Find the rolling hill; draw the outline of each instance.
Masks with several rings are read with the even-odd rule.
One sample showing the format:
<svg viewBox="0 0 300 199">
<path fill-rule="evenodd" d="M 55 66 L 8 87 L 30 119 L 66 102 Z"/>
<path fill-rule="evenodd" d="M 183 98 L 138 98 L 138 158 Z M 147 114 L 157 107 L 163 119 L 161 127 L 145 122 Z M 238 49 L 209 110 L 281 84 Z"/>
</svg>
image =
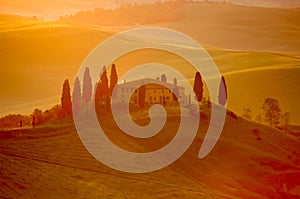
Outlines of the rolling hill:
<svg viewBox="0 0 300 199">
<path fill-rule="evenodd" d="M 246 6 L 260 7 L 264 7 L 281 8 L 287 8 L 300 7 L 300 5 L 299 1 L 295 0 L 254 0 L 250 1 L 244 0 L 227 0 L 225 2 L 234 4 Z M 211 0 L 208 2 L 224 3 L 224 2 L 223 0 Z M 199 0 L 199 2 L 204 2 L 207 0 Z"/>
<path fill-rule="evenodd" d="M 31 112 L 32 106 L 48 107 L 59 102 L 59 97 L 61 90 L 61 82 L 68 77 L 72 82 L 79 66 L 87 54 L 93 49 L 95 45 L 112 34 L 108 31 L 104 31 L 97 27 L 55 22 L 47 22 L 24 19 L 13 16 L 1 15 L 2 20 L 0 24 L 1 28 L 0 32 L 1 48 L 1 58 L 2 62 L 1 67 L 1 111 L 8 113 L 12 111 L 15 112 Z"/>
<path fill-rule="evenodd" d="M 171 23 L 162 23 L 153 25 L 180 30 L 203 44 L 216 63 L 228 82 L 229 92 L 228 108 L 241 115 L 244 108 L 250 108 L 253 113 L 253 119 L 259 113 L 264 97 L 274 97 L 279 99 L 283 111 L 291 112 L 292 124 L 300 123 L 300 112 L 297 100 L 299 96 L 298 90 L 299 80 L 299 40 L 297 34 L 299 27 L 297 15 L 298 10 L 257 8 L 251 8 L 232 5 L 219 6 L 212 4 L 192 4 L 195 6 L 186 5 L 189 10 L 184 20 Z M 1 66 L 0 83 L 1 90 L 0 111 L 2 116 L 11 113 L 31 113 L 34 108 L 38 107 L 43 109 L 48 108 L 60 102 L 60 98 L 62 82 L 67 78 L 72 82 L 82 61 L 95 46 L 118 31 L 141 26 L 123 27 L 105 27 L 58 21 L 43 21 L 31 20 L 15 16 L 0 15 Z M 135 64 L 156 61 L 160 63 L 169 64 L 179 69 L 188 79 L 192 80 L 194 76 L 194 70 L 183 70 L 186 65 L 177 58 L 168 61 L 168 54 L 161 55 L 153 53 L 142 52 L 131 58 L 120 61 L 116 60 L 119 73 L 122 74 Z M 286 37 L 282 31 L 291 33 L 292 37 Z M 249 15 L 250 12 L 261 13 L 258 15 Z M 253 30 L 249 24 L 257 26 Z M 258 27 L 264 27 L 258 32 Z M 213 47 L 211 46 L 221 46 L 222 48 Z M 238 41 L 232 43 L 233 39 Z M 212 15 L 216 17 L 206 17 Z M 268 22 L 269 26 L 264 26 Z"/>
<path fill-rule="evenodd" d="M 189 149 L 175 162 L 162 170 L 143 174 L 132 174 L 120 172 L 107 167 L 92 157 L 82 144 L 72 123 L 68 122 L 53 124 L 49 124 L 32 129 L 17 129 L 0 132 L 0 161 L 1 165 L 0 176 L 0 195 L 5 198 L 62 198 L 124 198 L 244 198 L 298 198 L 300 194 L 300 170 L 299 147 L 300 141 L 299 132 L 285 132 L 244 120 L 231 114 L 227 116 L 222 134 L 217 144 L 211 153 L 205 159 L 198 159 L 198 153 L 209 123 L 208 117 L 210 113 L 208 109 L 204 109 L 197 136 Z M 134 150 L 138 149 L 145 151 L 158 147 L 171 137 L 177 130 L 177 125 L 174 121 L 178 120 L 177 116 L 173 116 L 161 133 L 159 137 L 150 138 L 145 142 L 140 142 L 132 137 L 121 133 L 110 117 L 103 117 L 101 125 L 109 136 L 119 147 Z"/>
<path fill-rule="evenodd" d="M 191 4 L 185 4 L 185 17 L 178 21 L 171 23 L 164 23 L 152 24 L 155 26 L 165 27 L 177 30 L 190 36 L 203 45 L 206 45 L 216 47 L 223 49 L 231 49 L 241 51 L 285 52 L 298 53 L 300 52 L 299 34 L 300 28 L 300 23 L 298 19 L 300 16 L 300 8 L 290 9 L 266 8 L 241 6 L 229 4 L 197 3 L 193 3 Z"/>
</svg>

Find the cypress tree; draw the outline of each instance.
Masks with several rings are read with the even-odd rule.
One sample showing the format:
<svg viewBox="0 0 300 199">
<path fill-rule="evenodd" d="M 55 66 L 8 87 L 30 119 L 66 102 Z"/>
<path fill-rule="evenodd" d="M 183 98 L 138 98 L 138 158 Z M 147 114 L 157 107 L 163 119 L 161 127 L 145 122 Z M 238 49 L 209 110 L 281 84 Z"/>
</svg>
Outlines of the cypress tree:
<svg viewBox="0 0 300 199">
<path fill-rule="evenodd" d="M 161 77 L 161 81 L 163 82 L 167 82 L 167 79 L 165 74 L 162 74 Z"/>
<path fill-rule="evenodd" d="M 80 82 L 78 77 L 76 77 L 74 84 L 74 86 L 72 96 L 72 100 L 73 110 L 75 115 L 78 115 L 80 109 L 81 103 L 81 89 Z"/>
<path fill-rule="evenodd" d="M 222 77 L 219 90 L 219 97 L 218 95 L 219 104 L 224 106 L 226 104 L 227 98 L 227 87 L 224 76 L 222 76 Z"/>
<path fill-rule="evenodd" d="M 82 99 L 83 103 L 87 104 L 88 103 L 91 101 L 92 91 L 92 85 L 90 73 L 89 68 L 86 67 L 85 69 L 83 83 L 83 88 Z"/>
<path fill-rule="evenodd" d="M 66 116 L 71 116 L 72 110 L 72 105 L 71 101 L 70 88 L 68 79 L 66 79 L 63 84 L 62 94 L 61 99 L 62 110 Z"/>
<path fill-rule="evenodd" d="M 100 94 L 101 98 L 104 97 L 105 99 L 107 95 L 109 95 L 108 77 L 107 76 L 106 67 L 104 66 L 103 68 L 103 72 L 101 78 L 100 76 L 101 82 L 100 87 L 98 86 L 100 90 Z"/>
<path fill-rule="evenodd" d="M 111 69 L 110 82 L 110 95 L 112 96 L 113 91 L 118 81 L 118 77 L 115 64 L 113 64 Z"/>
<path fill-rule="evenodd" d="M 202 99 L 203 95 L 203 85 L 202 78 L 199 72 L 197 71 L 195 75 L 194 83 L 194 87 L 193 89 L 196 96 L 196 99 L 199 103 Z"/>
<path fill-rule="evenodd" d="M 179 90 L 177 86 L 177 80 L 178 79 L 174 78 L 173 83 L 174 87 L 173 92 L 173 100 L 177 102 L 178 101 L 178 97 L 176 96 L 179 96 Z"/>
</svg>

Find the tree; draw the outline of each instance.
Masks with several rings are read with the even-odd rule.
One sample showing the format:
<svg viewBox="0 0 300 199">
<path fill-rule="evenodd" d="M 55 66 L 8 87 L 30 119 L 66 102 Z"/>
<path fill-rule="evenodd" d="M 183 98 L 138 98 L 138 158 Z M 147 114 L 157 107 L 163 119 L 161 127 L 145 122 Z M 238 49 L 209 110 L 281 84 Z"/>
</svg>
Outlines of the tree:
<svg viewBox="0 0 300 199">
<path fill-rule="evenodd" d="M 94 98 L 95 100 L 96 97 L 97 88 L 99 83 L 99 82 L 97 82 L 95 83 L 93 89 L 94 87 L 93 91 L 95 95 Z"/>
<path fill-rule="evenodd" d="M 178 97 L 176 96 L 179 96 L 179 88 L 177 86 L 177 80 L 178 79 L 174 78 L 173 83 L 174 87 L 173 92 L 173 100 L 177 102 L 178 101 Z"/>
<path fill-rule="evenodd" d="M 280 120 L 281 112 L 280 105 L 278 100 L 273 98 L 265 98 L 262 108 L 263 112 L 264 119 L 266 123 L 270 124 L 269 125 L 274 127 L 278 125 Z"/>
<path fill-rule="evenodd" d="M 43 123 L 44 121 L 43 112 L 39 109 L 34 109 L 32 116 L 33 118 L 32 123 L 33 129 L 35 125 L 38 125 Z"/>
<path fill-rule="evenodd" d="M 202 99 L 203 95 L 203 85 L 202 78 L 199 72 L 197 71 L 195 75 L 194 83 L 194 87 L 193 89 L 196 96 L 196 99 L 199 103 Z"/>
<path fill-rule="evenodd" d="M 56 105 L 50 109 L 47 110 L 43 112 L 44 121 L 50 121 L 52 119 L 61 119 L 65 117 L 65 115 L 63 111 L 62 112 L 62 108 L 61 105 Z"/>
<path fill-rule="evenodd" d="M 95 98 L 94 96 L 95 107 L 97 115 L 99 115 L 101 112 L 101 102 L 103 95 L 101 92 L 101 81 L 100 79 L 98 83 L 96 83 L 95 88 Z"/>
<path fill-rule="evenodd" d="M 100 96 L 101 98 L 105 98 L 106 100 L 106 96 L 109 95 L 108 79 L 105 65 L 103 68 L 103 72 L 101 78 L 100 76 L 101 84 L 100 82 L 100 87 L 98 86 L 100 90 Z"/>
<path fill-rule="evenodd" d="M 31 121 L 32 121 L 32 117 L 30 116 L 18 114 L 10 114 L 5 116 L 1 118 L 0 119 L 0 127 L 5 128 L 11 128 L 20 127 L 20 122 L 22 119 L 22 127 L 25 126 L 30 125 Z"/>
<path fill-rule="evenodd" d="M 222 76 L 222 77 L 219 90 L 219 97 L 218 95 L 219 104 L 224 106 L 226 104 L 227 98 L 228 97 L 227 94 L 227 87 L 226 82 L 224 76 Z"/>
<path fill-rule="evenodd" d="M 36 123 L 35 122 L 35 117 L 36 116 L 32 115 L 32 128 L 35 128 Z"/>
<path fill-rule="evenodd" d="M 72 102 L 74 114 L 77 116 L 79 112 L 80 109 L 82 96 L 81 95 L 81 89 L 80 82 L 78 77 L 76 77 L 74 84 L 74 86 L 72 96 Z"/>
<path fill-rule="evenodd" d="M 118 77 L 115 64 L 112 64 L 110 79 L 110 95 L 112 96 L 113 91 L 118 81 Z"/>
<path fill-rule="evenodd" d="M 162 74 L 161 77 L 161 81 L 163 82 L 167 82 L 167 79 L 165 74 Z"/>
<path fill-rule="evenodd" d="M 71 116 L 72 112 L 72 105 L 71 101 L 70 88 L 68 79 L 66 79 L 63 84 L 62 94 L 61 99 L 62 110 L 66 116 Z"/>
<path fill-rule="evenodd" d="M 174 86 L 177 86 L 177 79 L 175 78 L 174 77 L 173 82 Z"/>
<path fill-rule="evenodd" d="M 92 91 L 92 84 L 91 79 L 90 72 L 88 67 L 85 68 L 83 83 L 82 101 L 85 104 L 89 103 L 91 101 Z"/>
<path fill-rule="evenodd" d="M 290 113 L 289 112 L 285 112 L 282 116 L 281 118 L 282 120 L 283 126 L 284 124 L 284 129 L 287 130 L 288 128 L 289 123 L 290 125 Z"/>
<path fill-rule="evenodd" d="M 243 113 L 243 118 L 247 119 L 248 120 L 252 120 L 252 114 L 251 116 L 252 112 L 249 108 L 244 108 Z"/>
<path fill-rule="evenodd" d="M 97 105 L 98 101 L 99 103 L 100 101 L 103 96 L 101 92 L 101 81 L 97 82 L 99 83 L 96 83 L 94 90 L 95 90 L 95 102 Z"/>
<path fill-rule="evenodd" d="M 95 93 L 95 106 L 97 113 L 100 113 L 101 105 L 102 102 L 106 102 L 104 103 L 107 104 L 107 99 L 109 95 L 108 80 L 107 75 L 106 68 L 104 65 L 103 70 L 103 72 L 98 83 L 96 84 Z M 110 101 L 110 98 L 109 99 Z"/>
<path fill-rule="evenodd" d="M 262 123 L 263 122 L 262 115 L 260 112 L 256 117 L 256 121 L 260 123 Z"/>
</svg>

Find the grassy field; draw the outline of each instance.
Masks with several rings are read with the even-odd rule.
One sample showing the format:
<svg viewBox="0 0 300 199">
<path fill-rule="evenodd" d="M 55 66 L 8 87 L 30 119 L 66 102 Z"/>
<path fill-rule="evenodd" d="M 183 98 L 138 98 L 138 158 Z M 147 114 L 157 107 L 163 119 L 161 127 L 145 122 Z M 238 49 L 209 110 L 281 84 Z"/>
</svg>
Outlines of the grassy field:
<svg viewBox="0 0 300 199">
<path fill-rule="evenodd" d="M 198 159 L 198 152 L 209 123 L 209 110 L 203 110 L 203 114 L 208 117 L 202 117 L 197 136 L 192 145 L 182 157 L 169 166 L 159 171 L 143 174 L 129 174 L 110 169 L 92 157 L 82 144 L 71 121 L 41 126 L 34 129 L 20 129 L 0 131 L 0 160 L 1 166 L 0 195 L 5 198 L 125 198 L 251 198 L 296 198 L 300 196 L 300 170 L 299 147 L 300 141 L 299 132 L 285 132 L 230 116 L 226 118 L 225 126 L 220 139 L 211 153 L 205 159 Z M 171 138 L 173 133 L 177 131 L 177 124 L 171 122 L 160 132 L 160 136 L 149 139 L 145 142 L 138 142 L 130 136 L 120 136 L 121 134 L 110 117 L 102 117 L 102 126 L 107 134 L 120 147 L 141 152 L 150 151 L 160 146 L 167 140 Z M 177 120 L 174 114 L 170 121 Z"/>
</svg>

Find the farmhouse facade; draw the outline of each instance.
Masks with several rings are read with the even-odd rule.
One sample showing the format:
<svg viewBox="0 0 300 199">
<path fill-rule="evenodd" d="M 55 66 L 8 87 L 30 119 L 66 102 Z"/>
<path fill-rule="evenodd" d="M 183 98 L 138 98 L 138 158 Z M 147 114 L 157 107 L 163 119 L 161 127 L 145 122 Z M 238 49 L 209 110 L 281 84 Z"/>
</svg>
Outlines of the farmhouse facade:
<svg viewBox="0 0 300 199">
<path fill-rule="evenodd" d="M 116 91 L 115 98 L 115 103 L 125 103 L 129 95 L 130 97 L 130 103 L 135 104 L 140 104 L 142 100 L 144 105 L 149 105 L 156 104 L 160 104 L 164 105 L 170 103 L 178 102 L 187 103 L 187 97 L 185 94 L 185 88 L 180 86 L 157 80 L 149 78 L 144 78 L 146 79 L 137 80 L 129 82 L 125 82 L 116 86 L 115 93 Z M 176 97 L 174 93 L 178 93 L 178 98 Z M 142 84 L 144 86 L 138 86 Z"/>
</svg>

